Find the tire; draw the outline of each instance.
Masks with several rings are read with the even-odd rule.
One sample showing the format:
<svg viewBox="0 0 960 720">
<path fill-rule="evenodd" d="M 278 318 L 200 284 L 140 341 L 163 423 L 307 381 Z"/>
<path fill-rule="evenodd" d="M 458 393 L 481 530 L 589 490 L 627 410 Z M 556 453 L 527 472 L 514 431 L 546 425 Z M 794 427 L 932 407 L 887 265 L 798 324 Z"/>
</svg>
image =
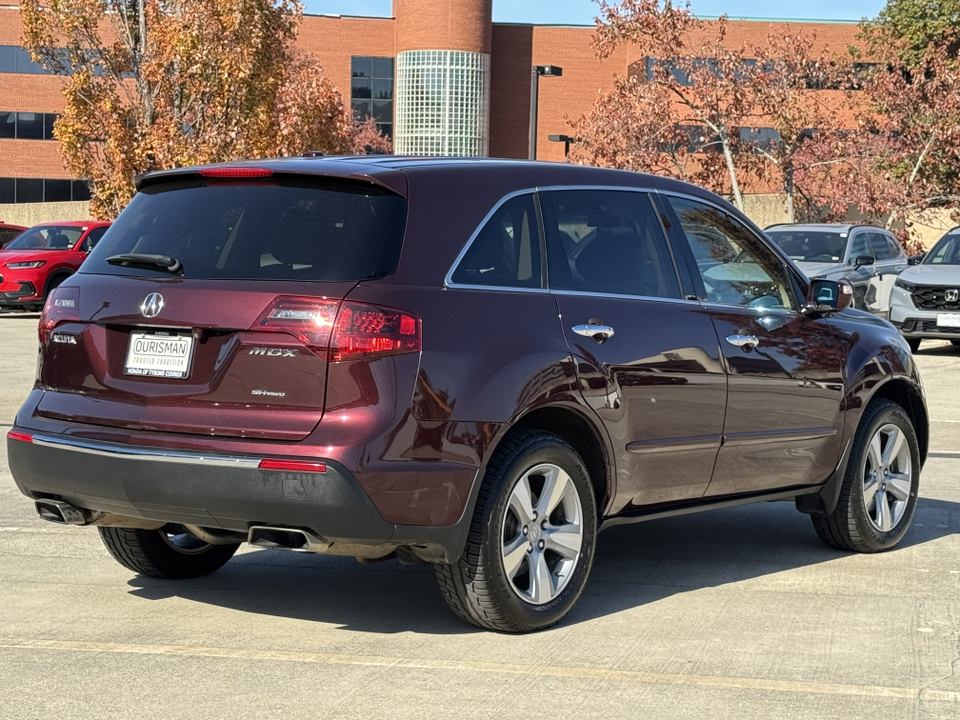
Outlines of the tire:
<svg viewBox="0 0 960 720">
<path fill-rule="evenodd" d="M 125 567 L 137 573 L 153 577 L 175 579 L 195 578 L 210 574 L 224 565 L 235 553 L 240 544 L 218 545 L 208 544 L 196 538 L 177 525 L 168 525 L 158 530 L 147 530 L 105 527 L 98 528 L 102 542 L 115 560 Z"/>
<path fill-rule="evenodd" d="M 952 340 L 950 341 L 953 346 L 960 346 L 960 340 Z"/>
<path fill-rule="evenodd" d="M 506 438 L 494 453 L 483 480 L 464 552 L 455 564 L 435 564 L 435 573 L 443 596 L 453 611 L 462 619 L 482 628 L 515 633 L 541 630 L 557 623 L 569 612 L 580 595 L 590 571 L 596 544 L 597 515 L 593 489 L 584 463 L 575 450 L 556 435 L 530 429 Z M 551 487 L 558 489 L 556 495 L 547 491 Z"/>
<path fill-rule="evenodd" d="M 917 353 L 919 349 L 921 341 L 920 339 L 907 338 L 907 342 L 909 346 L 912 353 Z"/>
<path fill-rule="evenodd" d="M 918 440 L 911 420 L 899 404 L 884 399 L 875 399 L 867 407 L 856 433 L 846 473 L 842 483 L 838 504 L 833 513 L 825 516 L 811 516 L 815 528 L 822 541 L 832 548 L 856 552 L 871 553 L 889 550 L 898 544 L 908 529 L 915 511 L 921 466 Z"/>
</svg>

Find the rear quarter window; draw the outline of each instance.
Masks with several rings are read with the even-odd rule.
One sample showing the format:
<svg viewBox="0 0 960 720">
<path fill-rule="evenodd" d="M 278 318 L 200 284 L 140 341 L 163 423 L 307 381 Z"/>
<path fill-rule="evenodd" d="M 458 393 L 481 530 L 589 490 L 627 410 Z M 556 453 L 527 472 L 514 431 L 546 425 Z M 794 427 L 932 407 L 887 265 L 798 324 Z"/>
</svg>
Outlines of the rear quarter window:
<svg viewBox="0 0 960 720">
<path fill-rule="evenodd" d="M 118 254 L 153 254 L 174 257 L 182 263 L 184 277 L 210 279 L 277 280 L 344 282 L 382 277 L 393 272 L 399 259 L 406 214 L 406 200 L 390 191 L 365 183 L 326 180 L 272 179 L 268 182 L 216 182 L 180 181 L 161 184 L 139 192 L 92 251 L 81 271 L 87 273 L 155 276 L 158 270 L 111 265 L 107 259 Z"/>
</svg>

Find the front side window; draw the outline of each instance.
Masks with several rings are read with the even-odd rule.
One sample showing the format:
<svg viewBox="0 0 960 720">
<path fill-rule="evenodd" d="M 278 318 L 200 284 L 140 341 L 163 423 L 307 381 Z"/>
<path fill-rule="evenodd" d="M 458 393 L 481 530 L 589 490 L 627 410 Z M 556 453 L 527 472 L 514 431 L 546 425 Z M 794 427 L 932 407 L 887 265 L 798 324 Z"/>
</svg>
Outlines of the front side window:
<svg viewBox="0 0 960 720">
<path fill-rule="evenodd" d="M 529 288 L 538 288 L 542 287 L 540 243 L 536 211 L 532 194 L 525 194 L 509 199 L 500 206 L 479 232 L 455 270 L 451 278 L 454 283 L 472 285 Z"/>
<path fill-rule="evenodd" d="M 676 273 L 658 217 L 647 193 L 607 190 L 568 190 L 552 192 L 548 197 L 552 200 L 554 220 L 548 230 L 548 270 L 551 289 L 594 293 L 652 297 L 680 298 L 680 291 Z"/>
<path fill-rule="evenodd" d="M 796 309 L 785 268 L 779 257 L 755 235 L 733 218 L 718 208 L 686 198 L 668 197 L 668 201 L 677 215 L 694 258 L 703 284 L 706 299 L 712 302 L 755 307 Z"/>
<path fill-rule="evenodd" d="M 850 264 L 854 263 L 856 259 L 862 256 L 872 256 L 872 251 L 868 246 L 867 237 L 867 233 L 863 232 L 859 232 L 853 237 L 851 250 L 850 253 Z"/>
</svg>

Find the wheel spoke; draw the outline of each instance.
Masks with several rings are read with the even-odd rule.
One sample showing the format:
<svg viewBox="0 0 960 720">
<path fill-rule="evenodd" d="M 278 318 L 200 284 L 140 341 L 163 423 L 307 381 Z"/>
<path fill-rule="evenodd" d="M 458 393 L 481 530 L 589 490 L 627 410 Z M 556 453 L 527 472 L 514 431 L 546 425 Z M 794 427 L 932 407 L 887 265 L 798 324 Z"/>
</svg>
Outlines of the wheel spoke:
<svg viewBox="0 0 960 720">
<path fill-rule="evenodd" d="M 553 578 L 550 570 L 543 553 L 538 551 L 531 559 L 530 588 L 530 594 L 532 601 L 536 604 L 542 604 L 552 599 L 555 594 Z"/>
<path fill-rule="evenodd" d="M 514 540 L 504 544 L 502 551 L 505 572 L 509 578 L 514 578 L 521 568 L 527 555 L 527 551 L 529 546 L 529 541 L 522 535 L 518 535 Z"/>
<path fill-rule="evenodd" d="M 537 509 L 541 517 L 548 518 L 556 508 L 569 488 L 571 481 L 568 475 L 562 470 L 555 466 L 551 466 L 549 472 L 544 474 L 544 484 L 537 503 Z"/>
<path fill-rule="evenodd" d="M 876 495 L 879 485 L 875 472 L 864 484 L 863 494 L 864 506 L 869 512 Z"/>
<path fill-rule="evenodd" d="M 907 501 L 909 498 L 912 484 L 909 476 L 905 474 L 892 473 L 888 476 L 887 483 L 887 492 L 891 493 L 897 501 Z"/>
<path fill-rule="evenodd" d="M 887 495 L 885 491 L 881 490 L 876 494 L 875 503 L 876 525 L 881 531 L 886 532 L 890 530 L 892 526 L 890 510 L 887 499 Z"/>
<path fill-rule="evenodd" d="M 580 553 L 583 539 L 581 530 L 578 526 L 572 525 L 566 525 L 551 531 L 545 532 L 545 548 L 552 550 L 567 559 L 573 559 Z"/>
<path fill-rule="evenodd" d="M 882 455 L 880 433 L 876 433 L 873 437 L 870 444 L 868 452 L 868 456 L 870 463 L 870 468 L 874 471 L 878 471 L 882 463 Z"/>
<path fill-rule="evenodd" d="M 509 507 L 515 514 L 519 520 L 521 525 L 529 525 L 533 520 L 533 515 L 532 496 L 528 477 L 524 475 L 517 483 L 511 495 Z"/>
<path fill-rule="evenodd" d="M 892 464 L 893 460 L 899 456 L 905 442 L 904 433 L 898 428 L 892 426 L 888 436 L 887 443 L 882 455 L 883 464 L 887 466 Z"/>
</svg>

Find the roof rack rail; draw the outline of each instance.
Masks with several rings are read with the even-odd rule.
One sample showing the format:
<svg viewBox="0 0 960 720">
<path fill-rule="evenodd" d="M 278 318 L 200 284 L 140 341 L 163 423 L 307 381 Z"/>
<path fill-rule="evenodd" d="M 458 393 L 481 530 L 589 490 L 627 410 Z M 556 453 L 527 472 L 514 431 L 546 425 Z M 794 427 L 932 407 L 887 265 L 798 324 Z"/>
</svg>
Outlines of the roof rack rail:
<svg viewBox="0 0 960 720">
<path fill-rule="evenodd" d="M 312 157 L 317 158 L 321 158 L 326 155 L 320 151 L 308 150 L 302 153 L 300 157 L 310 158 Z"/>
</svg>

